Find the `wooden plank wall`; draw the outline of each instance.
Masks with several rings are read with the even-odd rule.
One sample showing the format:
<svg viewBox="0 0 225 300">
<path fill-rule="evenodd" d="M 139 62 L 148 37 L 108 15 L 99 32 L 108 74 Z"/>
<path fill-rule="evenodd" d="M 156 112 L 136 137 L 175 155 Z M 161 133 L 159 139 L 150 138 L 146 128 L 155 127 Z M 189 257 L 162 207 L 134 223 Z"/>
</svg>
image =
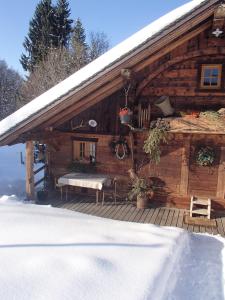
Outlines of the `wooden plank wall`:
<svg viewBox="0 0 225 300">
<path fill-rule="evenodd" d="M 198 110 L 217 109 L 225 106 L 225 75 L 224 54 L 220 54 L 220 49 L 225 48 L 225 41 L 223 41 L 223 47 L 221 47 L 222 40 L 218 39 L 215 40 L 209 32 L 205 31 L 196 37 L 173 50 L 165 56 L 148 67 L 147 74 L 153 74 L 158 69 L 164 65 L 165 66 L 165 70 L 159 74 L 146 85 L 142 92 L 141 96 L 147 98 L 153 104 L 158 97 L 165 95 L 169 96 L 172 104 L 176 111 L 176 112 L 183 111 L 187 109 Z M 200 88 L 200 84 L 201 64 L 214 64 L 223 64 L 222 83 L 222 88 L 214 91 L 204 90 Z M 161 116 L 161 111 L 152 105 L 152 116 Z M 173 64 L 166 68 L 173 60 L 175 61 L 179 57 L 184 59 L 177 63 Z M 196 55 L 197 51 L 200 54 L 196 57 L 187 59 L 188 55 Z"/>
<path fill-rule="evenodd" d="M 211 135 L 187 135 L 177 134 L 170 137 L 169 145 L 161 145 L 162 153 L 160 163 L 157 165 L 147 163 L 141 168 L 140 175 L 153 177 L 154 180 L 159 187 L 155 196 L 155 201 L 161 204 L 171 206 L 175 206 L 188 209 L 191 195 L 210 197 L 215 200 L 215 207 L 221 207 L 225 208 L 225 170 L 224 165 L 225 161 L 224 151 L 225 139 L 223 136 Z M 214 165 L 211 167 L 202 167 L 197 165 L 195 161 L 197 148 L 198 150 L 200 146 L 208 146 L 206 145 L 212 146 L 216 152 L 216 159 Z M 138 135 L 139 152 L 143 154 L 138 156 L 142 162 L 144 156 L 142 148 L 143 142 L 147 135 L 142 133 Z"/>
<path fill-rule="evenodd" d="M 109 145 L 113 138 L 119 138 L 115 136 L 106 135 L 90 134 L 85 134 L 86 138 L 94 138 L 98 139 L 97 146 L 97 168 L 99 173 L 115 174 L 122 175 L 127 175 L 127 170 L 131 168 L 132 165 L 131 156 L 128 157 L 123 160 L 118 160 L 113 153 Z M 50 173 L 54 176 L 58 177 L 58 176 L 69 172 L 68 166 L 70 165 L 73 159 L 72 156 L 72 137 L 85 137 L 78 133 L 76 134 L 63 134 L 62 137 L 48 141 L 48 147 L 50 154 Z M 57 144 L 58 148 L 56 151 L 51 145 L 51 143 Z M 127 137 L 127 141 L 129 144 L 129 137 Z"/>
<path fill-rule="evenodd" d="M 119 112 L 120 108 L 125 106 L 125 98 L 124 91 L 120 90 L 109 97 L 91 107 L 70 120 L 70 121 L 65 123 L 59 127 L 59 129 L 71 131 L 71 121 L 74 127 L 79 126 L 83 121 L 83 124 L 88 124 L 88 121 L 94 119 L 97 123 L 97 128 L 92 128 L 87 125 L 82 128 L 76 130 L 76 132 L 83 133 L 101 134 L 118 135 L 118 134 L 123 135 L 127 135 L 129 131 L 128 127 L 122 126 L 119 120 Z"/>
<path fill-rule="evenodd" d="M 183 146 L 181 141 L 175 141 L 171 140 L 168 145 L 163 145 L 161 148 L 161 159 L 158 165 L 153 164 L 149 164 L 146 153 L 144 155 L 143 147 L 144 141 L 146 137 L 146 133 L 142 133 L 137 136 L 138 146 L 138 164 L 142 166 L 139 172 L 140 176 L 145 176 L 154 177 L 154 181 L 162 187 L 161 193 L 166 195 L 171 194 L 178 194 L 180 188 L 181 168 L 182 156 Z M 144 156 L 146 159 L 144 164 Z"/>
<path fill-rule="evenodd" d="M 154 199 L 159 204 L 170 206 L 176 206 L 182 208 L 188 208 L 191 195 L 210 197 L 214 199 L 219 207 L 225 207 L 225 194 L 224 181 L 225 175 L 224 162 L 225 164 L 224 155 L 225 139 L 221 136 L 202 136 L 174 135 L 171 137 L 168 145 L 161 145 L 162 152 L 160 164 L 156 165 L 150 164 L 147 156 L 143 150 L 143 143 L 146 137 L 146 133 L 138 133 L 136 136 L 137 148 L 137 164 L 140 166 L 139 175 L 145 177 L 153 177 L 154 181 L 158 187 Z M 114 175 L 120 175 L 127 176 L 127 172 L 132 166 L 131 156 L 121 161 L 117 159 L 110 149 L 109 145 L 114 137 L 107 135 L 98 135 L 86 134 L 85 137 L 98 138 L 97 149 L 98 172 Z M 56 177 L 69 172 L 68 166 L 72 161 L 72 136 L 69 134 L 65 134 L 60 138 L 54 139 L 48 144 L 50 173 Z M 210 145 L 215 147 L 216 151 L 216 161 L 214 166 L 210 168 L 197 166 L 195 162 L 195 151 L 201 145 Z M 81 134 L 73 134 L 73 137 L 79 137 Z M 57 150 L 50 143 L 57 144 Z M 129 137 L 127 137 L 128 144 L 130 142 Z"/>
</svg>

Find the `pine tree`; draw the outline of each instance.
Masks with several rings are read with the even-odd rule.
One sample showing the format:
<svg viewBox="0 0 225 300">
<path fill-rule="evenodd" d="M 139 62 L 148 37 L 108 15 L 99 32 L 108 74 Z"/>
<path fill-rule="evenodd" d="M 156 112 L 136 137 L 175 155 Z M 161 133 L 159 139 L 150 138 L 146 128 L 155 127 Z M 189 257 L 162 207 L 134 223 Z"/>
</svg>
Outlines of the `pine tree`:
<svg viewBox="0 0 225 300">
<path fill-rule="evenodd" d="M 85 30 L 83 27 L 81 20 L 78 18 L 75 22 L 72 35 L 71 40 L 70 46 L 71 56 L 73 59 L 73 66 L 74 70 L 78 70 L 79 69 L 88 63 L 88 46 L 86 42 L 86 37 Z"/>
<path fill-rule="evenodd" d="M 70 17 L 70 13 L 69 4 L 67 1 L 68 0 L 58 0 L 56 6 L 56 33 L 58 41 L 59 46 L 62 46 L 67 47 L 69 43 L 70 35 L 72 30 L 72 26 L 73 20 L 68 17 Z"/>
<path fill-rule="evenodd" d="M 24 70 L 32 72 L 35 66 L 38 62 L 42 61 L 45 56 L 47 55 L 48 51 L 51 47 L 57 47 L 58 43 L 56 31 L 56 14 L 55 9 L 52 5 L 51 0 L 43 0 L 38 3 L 35 11 L 34 16 L 30 22 L 28 35 L 25 39 L 23 45 L 28 55 L 22 54 L 20 61 L 24 69 Z"/>
</svg>

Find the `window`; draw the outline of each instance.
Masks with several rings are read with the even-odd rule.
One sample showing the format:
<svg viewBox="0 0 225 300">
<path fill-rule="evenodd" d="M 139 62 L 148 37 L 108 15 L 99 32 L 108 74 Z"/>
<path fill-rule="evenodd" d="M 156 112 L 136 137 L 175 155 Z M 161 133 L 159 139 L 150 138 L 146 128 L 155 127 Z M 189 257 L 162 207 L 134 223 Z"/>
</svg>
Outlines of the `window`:
<svg viewBox="0 0 225 300">
<path fill-rule="evenodd" d="M 79 160 L 81 160 L 85 159 L 85 144 L 86 143 L 82 142 L 80 143 L 79 144 L 80 149 Z"/>
<path fill-rule="evenodd" d="M 75 140 L 77 141 L 73 141 L 73 160 L 77 160 L 81 162 L 88 163 L 95 163 L 96 161 L 96 142 L 88 141 L 81 141 Z"/>
<path fill-rule="evenodd" d="M 201 88 L 208 89 L 217 89 L 221 87 L 221 81 L 222 69 L 222 65 L 218 65 L 220 64 L 216 65 L 202 65 L 201 80 Z"/>
</svg>

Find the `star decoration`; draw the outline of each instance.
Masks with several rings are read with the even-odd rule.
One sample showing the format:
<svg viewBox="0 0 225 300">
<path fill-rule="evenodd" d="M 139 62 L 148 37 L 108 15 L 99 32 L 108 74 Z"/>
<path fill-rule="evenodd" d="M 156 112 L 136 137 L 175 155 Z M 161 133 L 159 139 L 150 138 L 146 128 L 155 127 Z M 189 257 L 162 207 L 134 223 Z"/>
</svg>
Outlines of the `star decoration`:
<svg viewBox="0 0 225 300">
<path fill-rule="evenodd" d="M 223 35 L 223 31 L 218 28 L 216 30 L 211 33 L 217 37 L 218 38 L 222 33 Z"/>
</svg>

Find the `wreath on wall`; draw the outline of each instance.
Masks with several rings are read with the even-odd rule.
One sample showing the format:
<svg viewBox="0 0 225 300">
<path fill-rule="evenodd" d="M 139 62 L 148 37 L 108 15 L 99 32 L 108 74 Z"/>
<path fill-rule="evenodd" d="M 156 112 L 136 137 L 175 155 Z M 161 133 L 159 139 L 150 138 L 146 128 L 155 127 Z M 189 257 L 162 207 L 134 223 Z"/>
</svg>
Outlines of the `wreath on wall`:
<svg viewBox="0 0 225 300">
<path fill-rule="evenodd" d="M 196 163 L 201 166 L 212 166 L 215 160 L 216 154 L 214 149 L 208 146 L 204 147 L 202 147 L 197 151 L 196 158 Z"/>
<path fill-rule="evenodd" d="M 119 140 L 113 140 L 110 144 L 110 148 L 112 149 L 112 153 L 116 156 L 117 159 L 122 160 L 129 156 L 130 154 L 130 149 L 127 142 L 125 138 L 121 137 L 120 136 Z"/>
</svg>

